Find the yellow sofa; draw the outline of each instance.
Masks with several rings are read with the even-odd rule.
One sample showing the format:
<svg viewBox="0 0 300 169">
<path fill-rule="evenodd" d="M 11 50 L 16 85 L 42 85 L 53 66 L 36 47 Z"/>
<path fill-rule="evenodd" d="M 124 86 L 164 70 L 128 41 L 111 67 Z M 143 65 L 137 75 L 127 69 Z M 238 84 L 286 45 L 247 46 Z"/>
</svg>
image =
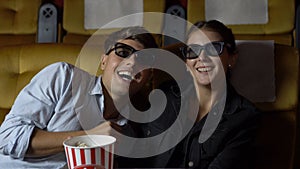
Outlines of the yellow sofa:
<svg viewBox="0 0 300 169">
<path fill-rule="evenodd" d="M 262 103 L 256 103 L 256 106 L 263 111 L 263 114 L 261 128 L 259 132 L 256 145 L 257 145 L 256 163 L 255 165 L 257 169 L 294 169 L 294 163 L 298 160 L 295 155 L 296 149 L 296 145 L 300 143 L 296 139 L 299 134 L 297 130 L 297 119 L 299 99 L 299 53 L 297 49 L 289 46 L 281 45 L 275 45 L 275 75 L 276 95 L 276 99 L 274 102 Z"/>
<path fill-rule="evenodd" d="M 257 40 L 275 40 L 276 43 L 281 44 L 289 45 L 293 45 L 294 42 L 293 37 L 293 33 L 295 25 L 295 0 L 268 0 L 268 23 L 264 24 L 258 24 L 236 25 L 228 25 L 233 31 L 237 39 L 242 40 L 244 39 L 249 40 L 259 39 Z M 199 20 L 205 20 L 205 0 L 188 0 L 187 7 L 187 20 L 192 23 L 194 23 Z"/>
<path fill-rule="evenodd" d="M 262 127 L 260 128 L 256 143 L 256 156 L 255 169 L 293 169 L 293 164 L 295 159 L 296 135 L 296 128 L 297 124 L 296 120 L 298 105 L 298 91 L 299 69 L 299 55 L 297 50 L 291 46 L 279 45 L 275 44 L 275 67 L 276 89 L 276 98 L 275 102 L 255 103 L 263 112 Z M 4 117 L 9 111 L 18 93 L 30 80 L 39 70 L 52 63 L 59 61 L 64 61 L 74 64 L 78 64 L 78 55 L 82 54 L 85 55 L 81 45 L 53 44 L 34 44 L 30 45 L 21 45 L 0 47 L 0 56 L 1 60 L 0 69 L 0 99 L 0 124 Z M 165 48 L 174 52 L 179 52 L 173 45 L 172 48 Z"/>
<path fill-rule="evenodd" d="M 42 0 L 2 0 L 0 3 L 0 16 L 1 20 L 0 25 L 0 46 L 9 45 L 34 43 L 36 40 L 36 36 L 38 21 L 38 13 L 40 5 Z"/>
<path fill-rule="evenodd" d="M 48 44 L 34 44 L 30 45 L 19 45 L 0 47 L 0 56 L 1 60 L 0 69 L 0 123 L 2 122 L 5 116 L 9 111 L 16 97 L 19 92 L 30 80 L 36 73 L 46 66 L 52 63 L 59 61 L 63 61 L 75 64 L 78 55 L 81 49 L 81 46 L 77 45 Z"/>
<path fill-rule="evenodd" d="M 66 34 L 62 34 L 62 42 L 72 44 L 84 44 L 91 35 L 97 31 L 97 29 L 88 29 L 88 30 L 84 28 L 84 0 L 64 0 L 63 24 L 62 27 Z M 143 26 L 149 30 L 153 30 L 153 32 L 160 32 L 162 27 L 163 19 L 162 17 L 152 18 L 154 17 L 144 16 Z M 144 12 L 164 12 L 165 2 L 161 0 L 144 0 Z M 104 40 L 107 35 L 116 30 L 117 29 L 104 29 L 100 31 L 99 30 L 99 34 Z M 161 43 L 161 37 L 157 35 L 156 39 L 158 43 Z"/>
</svg>

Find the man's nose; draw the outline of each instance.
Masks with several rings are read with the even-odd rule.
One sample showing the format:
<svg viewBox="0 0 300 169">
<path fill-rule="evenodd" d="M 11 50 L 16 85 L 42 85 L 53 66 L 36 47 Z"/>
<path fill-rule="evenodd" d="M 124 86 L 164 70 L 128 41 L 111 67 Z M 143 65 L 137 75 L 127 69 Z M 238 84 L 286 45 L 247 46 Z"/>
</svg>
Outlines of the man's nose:
<svg viewBox="0 0 300 169">
<path fill-rule="evenodd" d="M 125 64 L 128 65 L 135 65 L 136 63 L 136 54 L 134 53 L 132 54 L 128 57 L 124 59 Z"/>
</svg>

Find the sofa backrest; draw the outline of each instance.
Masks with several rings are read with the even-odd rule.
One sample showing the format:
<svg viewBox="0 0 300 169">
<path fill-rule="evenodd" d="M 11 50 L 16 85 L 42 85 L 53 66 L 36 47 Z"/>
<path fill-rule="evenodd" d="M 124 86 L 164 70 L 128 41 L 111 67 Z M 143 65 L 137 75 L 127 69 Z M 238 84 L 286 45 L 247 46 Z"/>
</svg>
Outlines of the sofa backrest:
<svg viewBox="0 0 300 169">
<path fill-rule="evenodd" d="M 0 26 L 0 46 L 16 44 L 27 44 L 36 42 L 36 38 L 38 19 L 38 14 L 41 3 L 42 0 L 8 0 L 10 1 L 4 0 L 6 1 L 0 1 L 0 15 L 1 19 Z"/>
<path fill-rule="evenodd" d="M 70 63 L 75 64 L 78 55 L 81 49 L 81 46 L 77 45 L 48 44 L 34 44 L 30 45 L 19 45 L 0 47 L 0 56 L 1 60 L 0 69 L 0 109 L 0 122 L 2 122 L 5 116 L 9 111 L 16 97 L 21 89 L 30 81 L 33 76 L 43 68 L 48 65 L 55 62 L 62 61 Z"/>
<path fill-rule="evenodd" d="M 63 23 L 62 28 L 67 32 L 63 37 L 62 43 L 80 44 L 84 44 L 91 35 L 97 31 L 97 29 L 86 29 L 84 25 L 85 5 L 83 0 L 64 0 L 64 4 Z M 165 2 L 161 0 L 143 0 L 143 6 L 144 12 L 164 12 L 165 8 Z M 163 17 L 149 17 L 148 15 L 144 15 L 143 26 L 150 30 L 155 30 L 155 32 L 160 32 L 163 22 Z M 117 30 L 117 28 L 112 28 L 110 29 L 102 29 L 99 31 L 99 35 L 103 36 L 104 39 L 109 34 Z M 161 41 L 160 36 L 156 37 L 158 44 Z"/>
<path fill-rule="evenodd" d="M 295 0 L 288 0 L 284 1 L 280 0 L 267 0 L 267 16 L 268 18 L 267 23 L 247 24 L 232 24 L 228 25 L 233 31 L 237 39 L 249 39 L 254 40 L 252 39 L 267 40 L 275 40 L 276 43 L 281 44 L 289 45 L 293 45 L 293 34 L 295 22 Z M 200 20 L 205 20 L 206 18 L 205 4 L 206 0 L 189 0 L 187 4 L 187 20 L 192 23 L 194 23 Z M 240 8 L 234 4 L 230 4 L 233 11 L 237 11 L 233 8 Z M 232 2 L 227 0 L 226 2 Z M 218 10 L 213 12 L 219 12 Z M 258 11 L 252 11 L 254 13 Z M 220 6 L 217 8 L 221 8 Z"/>
<path fill-rule="evenodd" d="M 297 49 L 286 45 L 275 45 L 275 75 L 276 95 L 276 99 L 274 102 L 256 103 L 256 106 L 263 111 L 261 127 L 260 128 L 256 142 L 256 162 L 255 164 L 256 168 L 266 168 L 281 169 L 279 168 L 293 169 L 294 167 L 295 156 L 297 132 L 297 117 L 299 102 L 298 95 L 299 97 L 299 54 Z"/>
</svg>

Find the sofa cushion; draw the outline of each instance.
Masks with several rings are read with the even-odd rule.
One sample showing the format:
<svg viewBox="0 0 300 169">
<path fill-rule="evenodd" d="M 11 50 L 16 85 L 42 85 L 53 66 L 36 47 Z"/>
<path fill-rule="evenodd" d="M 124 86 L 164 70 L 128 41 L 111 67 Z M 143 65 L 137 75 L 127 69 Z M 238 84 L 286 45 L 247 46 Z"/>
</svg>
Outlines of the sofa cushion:
<svg viewBox="0 0 300 169">
<path fill-rule="evenodd" d="M 43 68 L 48 65 L 55 62 L 62 61 L 70 63 L 75 64 L 78 55 L 81 50 L 81 45 L 73 45 L 51 44 L 34 44 L 32 45 L 22 45 L 1 47 L 0 50 L 1 61 L 0 68 L 0 95 L 3 97 L 0 97 L 0 121 L 2 122 L 4 116 L 8 112 L 20 90 L 30 81 L 33 76 Z"/>
<path fill-rule="evenodd" d="M 41 0 L 30 0 L 32 1 L 24 0 L 6 0 L 4 1 L 0 1 L 0 18 L 2 18 L 0 24 L 0 46 L 10 45 L 34 43 L 36 39 L 37 26 L 38 20 L 38 14 L 39 8 L 41 4 Z"/>
<path fill-rule="evenodd" d="M 289 46 L 276 44 L 275 47 L 275 82 L 276 90 L 275 88 L 276 95 L 276 99 L 274 102 L 258 103 L 257 102 L 256 106 L 264 111 L 279 111 L 292 110 L 296 110 L 298 105 L 298 97 L 299 65 L 299 54 L 297 49 Z"/>
<path fill-rule="evenodd" d="M 92 34 L 96 32 L 100 35 L 107 35 L 119 29 L 114 28 L 108 29 L 102 29 L 98 31 L 95 29 L 84 29 L 84 0 L 64 0 L 63 26 L 63 29 L 66 30 L 66 34 L 63 38 L 63 43 L 79 44 L 83 44 Z M 160 33 L 163 21 L 163 17 L 151 17 L 151 15 L 144 15 L 144 21 L 143 26 L 152 32 Z M 165 2 L 160 0 L 144 0 L 144 12 L 164 12 L 165 8 Z M 156 38 L 158 43 L 161 44 L 161 38 Z"/>
<path fill-rule="evenodd" d="M 4 18 L 6 19 L 1 19 L 0 26 L 0 34 L 35 34 L 37 29 L 37 23 L 38 13 L 41 2 L 41 0 L 11 0 L 7 1 L 0 1 L 0 18 Z"/>
<path fill-rule="evenodd" d="M 284 44 L 288 45 L 292 45 L 292 34 L 294 29 L 295 17 L 295 1 L 293 0 L 281 1 L 283 0 L 268 0 L 268 23 L 264 24 L 256 24 L 228 25 L 233 31 L 237 35 L 241 34 L 242 35 L 252 35 L 256 36 L 259 35 L 263 35 L 262 38 L 267 38 L 267 40 L 275 40 L 276 43 Z M 205 20 L 205 0 L 189 0 L 187 6 L 187 20 L 192 23 L 194 23 L 200 20 Z M 271 35 L 280 35 L 280 37 L 274 36 L 268 36 Z M 250 37 L 246 39 L 254 39 Z M 286 39 L 290 39 L 290 41 L 286 41 Z M 283 34 L 285 38 L 282 37 Z M 245 39 L 246 37 L 242 38 Z"/>
<path fill-rule="evenodd" d="M 259 24 L 237 25 L 229 25 L 233 30 L 234 34 L 279 34 L 283 33 L 292 32 L 294 28 L 295 8 L 295 1 L 293 0 L 281 1 L 283 0 L 268 0 L 268 6 L 269 22 L 266 24 Z M 188 0 L 188 7 L 187 12 L 188 20 L 193 23 L 199 20 L 205 20 L 205 0 Z"/>
</svg>

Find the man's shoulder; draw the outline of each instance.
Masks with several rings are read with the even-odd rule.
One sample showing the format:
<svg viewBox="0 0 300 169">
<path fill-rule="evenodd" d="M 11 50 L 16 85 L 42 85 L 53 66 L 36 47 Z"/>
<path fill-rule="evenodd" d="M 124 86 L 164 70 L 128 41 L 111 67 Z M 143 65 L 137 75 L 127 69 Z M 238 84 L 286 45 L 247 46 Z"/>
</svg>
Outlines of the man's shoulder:
<svg viewBox="0 0 300 169">
<path fill-rule="evenodd" d="M 53 63 L 47 66 L 38 73 L 48 73 L 51 77 L 51 75 L 56 76 L 73 76 L 74 74 L 88 76 L 89 74 L 89 73 L 80 68 L 75 66 L 75 65 L 65 62 L 55 62 L 57 63 Z"/>
<path fill-rule="evenodd" d="M 55 62 L 57 63 L 53 63 L 49 65 L 48 65 L 42 69 L 33 77 L 31 81 L 36 81 L 45 80 L 50 81 L 51 79 L 55 79 L 59 77 L 63 77 L 70 75 L 74 68 L 74 66 L 68 63 L 64 62 Z"/>
<path fill-rule="evenodd" d="M 65 62 L 57 62 L 53 63 L 45 67 L 44 69 L 60 70 L 65 70 L 74 69 L 75 66 L 69 63 Z"/>
</svg>

